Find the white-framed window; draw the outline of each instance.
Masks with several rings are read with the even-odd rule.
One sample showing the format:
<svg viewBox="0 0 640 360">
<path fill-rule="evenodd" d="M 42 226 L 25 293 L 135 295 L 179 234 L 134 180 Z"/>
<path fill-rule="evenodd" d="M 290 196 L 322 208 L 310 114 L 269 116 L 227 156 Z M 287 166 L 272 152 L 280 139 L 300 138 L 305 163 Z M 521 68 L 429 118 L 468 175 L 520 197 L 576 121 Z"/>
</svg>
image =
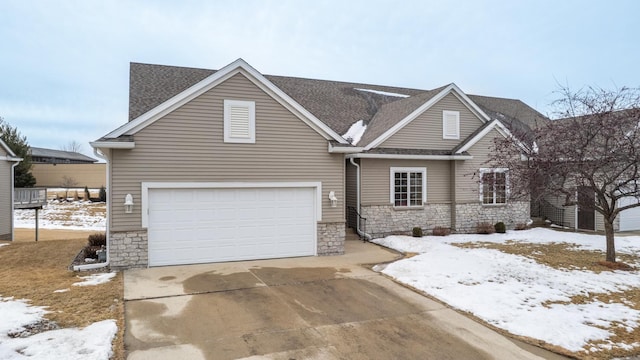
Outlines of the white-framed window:
<svg viewBox="0 0 640 360">
<path fill-rule="evenodd" d="M 443 139 L 460 139 L 460 111 L 453 111 L 443 110 Z"/>
<path fill-rule="evenodd" d="M 483 205 L 499 205 L 506 204 L 509 190 L 508 185 L 508 168 L 482 168 L 480 171 L 480 200 Z"/>
<path fill-rule="evenodd" d="M 224 100 L 224 142 L 229 143 L 255 143 L 255 102 L 251 101 L 229 100 Z"/>
<path fill-rule="evenodd" d="M 422 207 L 426 201 L 426 185 L 427 181 L 426 174 L 426 168 L 422 167 L 390 167 L 390 202 L 396 207 Z"/>
</svg>

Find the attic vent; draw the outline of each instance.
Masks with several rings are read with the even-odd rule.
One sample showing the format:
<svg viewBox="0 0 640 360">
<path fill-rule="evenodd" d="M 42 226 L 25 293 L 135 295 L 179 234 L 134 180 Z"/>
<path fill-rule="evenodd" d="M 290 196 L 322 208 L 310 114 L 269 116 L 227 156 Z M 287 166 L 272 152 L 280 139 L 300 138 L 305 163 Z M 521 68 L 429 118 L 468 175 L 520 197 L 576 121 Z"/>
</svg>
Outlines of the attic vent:
<svg viewBox="0 0 640 360">
<path fill-rule="evenodd" d="M 250 101 L 228 100 L 224 100 L 224 142 L 235 143 L 255 143 L 255 102 Z"/>
<path fill-rule="evenodd" d="M 449 111 L 445 110 L 443 113 L 443 139 L 460 139 L 459 128 L 460 128 L 459 123 L 460 113 L 457 111 Z"/>
</svg>

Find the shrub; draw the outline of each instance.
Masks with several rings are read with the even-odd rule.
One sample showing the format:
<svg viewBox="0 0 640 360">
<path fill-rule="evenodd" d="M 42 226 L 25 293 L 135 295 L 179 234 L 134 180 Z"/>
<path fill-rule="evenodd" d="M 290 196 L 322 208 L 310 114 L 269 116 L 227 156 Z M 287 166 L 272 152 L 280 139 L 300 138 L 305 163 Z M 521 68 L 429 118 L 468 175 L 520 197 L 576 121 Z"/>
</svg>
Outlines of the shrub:
<svg viewBox="0 0 640 360">
<path fill-rule="evenodd" d="M 412 232 L 413 237 L 422 237 L 423 235 L 423 231 L 421 227 L 413 227 Z"/>
<path fill-rule="evenodd" d="M 441 226 L 437 226 L 433 228 L 433 235 L 436 236 L 446 236 L 450 235 L 451 231 L 449 228 L 446 228 Z"/>
<path fill-rule="evenodd" d="M 476 227 L 476 232 L 479 234 L 490 234 L 495 233 L 495 228 L 493 224 L 489 223 L 478 223 Z"/>
<path fill-rule="evenodd" d="M 506 224 L 505 226 L 504 222 L 497 222 L 494 226 L 496 232 L 499 233 L 506 233 Z"/>
<path fill-rule="evenodd" d="M 519 223 L 515 225 L 514 229 L 517 230 L 524 230 L 528 229 L 528 227 L 526 223 Z"/>
<path fill-rule="evenodd" d="M 86 246 L 84 249 L 84 258 L 89 258 L 96 259 L 98 258 L 97 251 L 102 249 L 102 247 L 100 246 Z"/>
<path fill-rule="evenodd" d="M 90 193 L 87 186 L 85 186 L 84 191 L 84 200 L 88 201 L 90 198 Z"/>
<path fill-rule="evenodd" d="M 97 247 L 106 246 L 106 235 L 103 233 L 95 233 L 97 234 L 93 234 L 89 235 L 88 240 L 88 245 L 91 247 Z"/>
<path fill-rule="evenodd" d="M 107 197 L 106 190 L 104 186 L 101 186 L 100 190 L 99 191 L 99 198 L 101 202 L 105 202 L 107 201 Z"/>
</svg>

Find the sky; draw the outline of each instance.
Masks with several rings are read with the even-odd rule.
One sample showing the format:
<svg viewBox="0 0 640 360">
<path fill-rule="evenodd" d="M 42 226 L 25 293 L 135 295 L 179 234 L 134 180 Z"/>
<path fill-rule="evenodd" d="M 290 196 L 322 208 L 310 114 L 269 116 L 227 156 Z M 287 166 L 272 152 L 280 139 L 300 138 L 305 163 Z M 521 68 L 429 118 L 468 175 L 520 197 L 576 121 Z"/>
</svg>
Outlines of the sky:
<svg viewBox="0 0 640 360">
<path fill-rule="evenodd" d="M 449 1 L 311 0 L 152 1 L 66 0 L 0 0 L 0 117 L 19 130 L 31 146 L 59 149 L 73 141 L 81 143 L 84 154 L 93 155 L 89 144 L 127 121 L 129 62 L 136 62 L 215 69 L 242 58 L 263 74 L 302 77 L 414 88 L 427 90 L 454 82 L 466 93 L 519 99 L 546 115 L 553 116 L 552 100 L 557 99 L 560 85 L 576 89 L 593 86 L 609 89 L 640 86 L 640 21 L 640 0 L 579 1 L 568 0 L 494 1 L 468 0 Z"/>
</svg>

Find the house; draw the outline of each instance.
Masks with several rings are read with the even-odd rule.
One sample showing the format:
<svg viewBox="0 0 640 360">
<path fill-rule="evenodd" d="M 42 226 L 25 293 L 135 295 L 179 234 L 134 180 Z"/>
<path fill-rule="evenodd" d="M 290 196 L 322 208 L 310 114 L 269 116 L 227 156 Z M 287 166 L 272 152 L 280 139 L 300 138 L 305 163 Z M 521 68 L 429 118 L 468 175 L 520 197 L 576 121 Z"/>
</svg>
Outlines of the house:
<svg viewBox="0 0 640 360">
<path fill-rule="evenodd" d="M 30 153 L 32 157 L 32 167 L 31 172 L 36 179 L 36 186 L 48 188 L 62 188 L 67 187 L 82 188 L 86 186 L 91 189 L 97 189 L 105 185 L 106 171 L 106 165 L 93 158 L 77 152 L 51 149 L 36 147 L 30 147 Z"/>
<path fill-rule="evenodd" d="M 14 170 L 15 166 L 23 159 L 17 157 L 13 151 L 0 138 L 0 224 L 0 240 L 13 240 L 13 218 Z"/>
<path fill-rule="evenodd" d="M 531 127 L 543 116 L 520 101 L 468 95 L 453 83 L 433 90 L 425 90 L 265 75 L 240 59 L 216 71 L 203 69 L 131 63 L 129 122 L 91 143 L 107 161 L 109 263 L 113 267 L 137 267 L 344 253 L 345 234 L 349 225 L 368 237 L 410 231 L 416 225 L 428 230 L 438 225 L 460 232 L 474 231 L 477 223 L 502 221 L 511 226 L 529 220 L 529 203 L 508 201 L 508 169 L 486 167 L 487 152 L 495 136 L 509 136 L 509 127 Z M 355 221 L 350 212 L 367 219 Z"/>
<path fill-rule="evenodd" d="M 29 151 L 31 155 L 32 163 L 35 164 L 87 164 L 96 163 L 98 160 L 77 152 L 34 147 L 30 147 Z"/>
</svg>

